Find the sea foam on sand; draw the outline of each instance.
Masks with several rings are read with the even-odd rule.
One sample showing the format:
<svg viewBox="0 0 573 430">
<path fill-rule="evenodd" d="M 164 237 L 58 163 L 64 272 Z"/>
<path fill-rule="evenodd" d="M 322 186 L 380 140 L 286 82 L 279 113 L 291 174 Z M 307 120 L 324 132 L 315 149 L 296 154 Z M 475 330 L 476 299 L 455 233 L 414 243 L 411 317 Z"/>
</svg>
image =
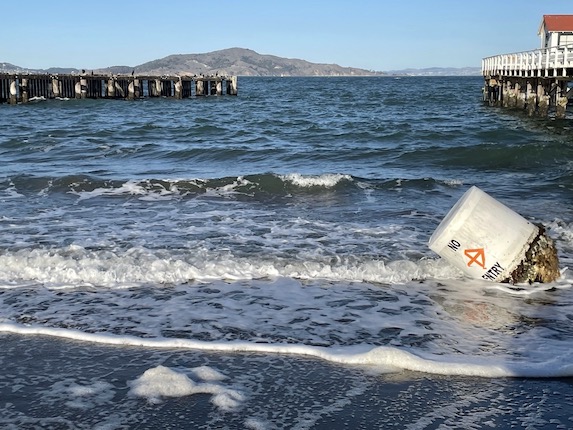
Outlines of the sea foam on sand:
<svg viewBox="0 0 573 430">
<path fill-rule="evenodd" d="M 160 403 L 162 398 L 167 397 L 181 397 L 196 394 L 212 394 L 211 402 L 220 409 L 224 411 L 231 410 L 241 405 L 244 400 L 243 394 L 236 390 L 222 386 L 216 382 L 226 378 L 220 372 L 207 366 L 202 366 L 198 368 L 192 369 L 192 373 L 205 382 L 197 382 L 193 380 L 185 373 L 161 365 L 147 370 L 138 378 L 130 383 L 130 394 L 139 397 L 145 397 L 151 403 Z"/>
</svg>

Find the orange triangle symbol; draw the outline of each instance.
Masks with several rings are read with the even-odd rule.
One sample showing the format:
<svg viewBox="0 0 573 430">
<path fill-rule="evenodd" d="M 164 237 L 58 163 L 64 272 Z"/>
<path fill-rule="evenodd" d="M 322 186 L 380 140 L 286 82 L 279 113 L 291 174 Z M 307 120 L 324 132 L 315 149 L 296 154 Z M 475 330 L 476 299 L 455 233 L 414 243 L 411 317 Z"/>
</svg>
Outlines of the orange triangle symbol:
<svg viewBox="0 0 573 430">
<path fill-rule="evenodd" d="M 485 265 L 485 253 L 483 248 L 480 248 L 476 249 L 467 249 L 464 251 L 464 255 L 469 258 L 469 260 L 467 264 L 468 267 L 473 266 L 471 265 L 476 264 L 484 269 L 486 268 Z"/>
</svg>

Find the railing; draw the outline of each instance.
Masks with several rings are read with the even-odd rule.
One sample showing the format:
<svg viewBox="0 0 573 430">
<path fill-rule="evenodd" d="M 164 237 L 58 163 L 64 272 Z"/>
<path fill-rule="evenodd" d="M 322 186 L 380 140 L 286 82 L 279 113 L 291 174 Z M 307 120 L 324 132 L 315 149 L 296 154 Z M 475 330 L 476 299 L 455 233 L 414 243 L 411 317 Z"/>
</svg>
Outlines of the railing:
<svg viewBox="0 0 573 430">
<path fill-rule="evenodd" d="M 573 44 L 569 44 L 548 48 L 522 52 L 498 55 L 485 58 L 482 61 L 482 73 L 484 76 L 488 75 L 511 76 L 545 76 L 565 77 L 569 76 L 573 71 Z"/>
</svg>

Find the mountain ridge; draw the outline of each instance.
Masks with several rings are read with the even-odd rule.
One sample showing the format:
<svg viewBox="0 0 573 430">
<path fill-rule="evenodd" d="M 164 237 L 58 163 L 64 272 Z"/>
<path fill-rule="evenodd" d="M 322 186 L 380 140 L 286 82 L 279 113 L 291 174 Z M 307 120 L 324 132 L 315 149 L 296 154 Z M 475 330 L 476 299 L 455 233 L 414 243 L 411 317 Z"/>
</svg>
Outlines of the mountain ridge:
<svg viewBox="0 0 573 430">
<path fill-rule="evenodd" d="M 206 53 L 192 54 L 174 54 L 158 59 L 149 61 L 136 66 L 123 65 L 94 69 L 94 73 L 111 74 L 128 74 L 132 73 L 150 75 L 174 75 L 178 74 L 197 75 L 212 75 L 263 76 L 369 76 L 408 75 L 423 76 L 430 75 L 441 76 L 459 73 L 464 75 L 473 74 L 479 75 L 479 68 L 442 68 L 408 69 L 385 72 L 358 68 L 341 66 L 337 64 L 315 63 L 300 59 L 279 57 L 274 55 L 261 54 L 249 49 L 235 47 Z M 27 69 L 5 62 L 0 64 L 0 72 L 35 73 L 79 73 L 81 69 L 53 67 L 48 69 Z"/>
</svg>

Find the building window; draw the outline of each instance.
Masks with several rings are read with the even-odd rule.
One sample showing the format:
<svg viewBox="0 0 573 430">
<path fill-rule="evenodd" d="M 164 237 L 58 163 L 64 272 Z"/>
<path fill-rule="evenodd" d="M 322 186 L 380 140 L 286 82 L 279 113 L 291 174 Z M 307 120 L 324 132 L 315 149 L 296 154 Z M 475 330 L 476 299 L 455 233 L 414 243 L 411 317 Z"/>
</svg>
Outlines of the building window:
<svg viewBox="0 0 573 430">
<path fill-rule="evenodd" d="M 558 44 L 561 46 L 564 45 L 573 45 L 573 32 L 564 32 L 559 34 Z"/>
</svg>

